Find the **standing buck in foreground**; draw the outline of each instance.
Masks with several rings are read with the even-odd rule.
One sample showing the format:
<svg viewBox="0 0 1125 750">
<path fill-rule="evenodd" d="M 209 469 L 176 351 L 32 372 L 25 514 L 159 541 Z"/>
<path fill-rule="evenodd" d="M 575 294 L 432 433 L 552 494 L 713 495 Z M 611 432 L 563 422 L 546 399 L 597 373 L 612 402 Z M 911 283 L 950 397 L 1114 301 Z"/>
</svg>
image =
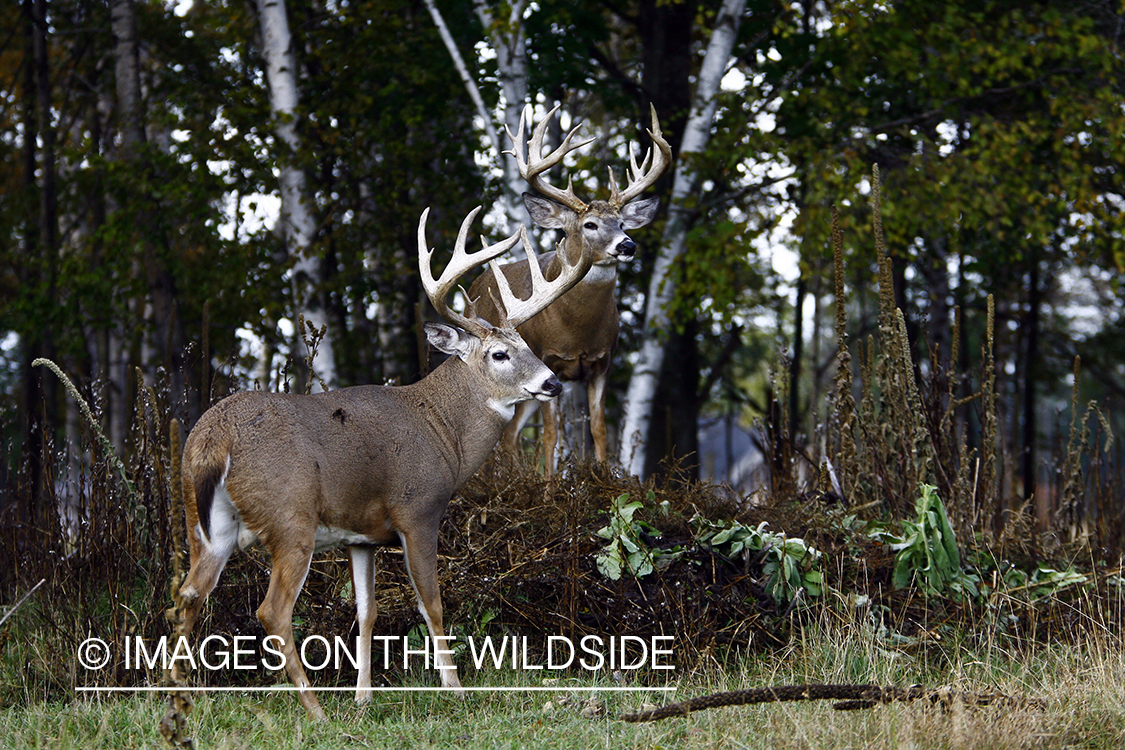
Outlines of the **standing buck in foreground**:
<svg viewBox="0 0 1125 750">
<path fill-rule="evenodd" d="M 609 170 L 610 200 L 586 203 L 576 196 L 570 183 L 565 191 L 546 183 L 541 174 L 562 161 L 566 154 L 590 142 L 569 144 L 577 128 L 570 130 L 559 147 L 545 157 L 541 155 L 546 128 L 558 109 L 557 105 L 536 128 L 528 148 L 525 143 L 525 119 L 522 115 L 516 136 L 507 131 L 513 145 L 511 152 L 525 181 L 546 198 L 523 194 L 531 218 L 541 227 L 563 230 L 566 235 L 556 250 L 537 257 L 544 275 L 551 279 L 561 266 L 589 254 L 593 266 L 580 282 L 536 317 L 517 329 L 534 353 L 564 381 L 587 383 L 590 423 L 596 460 L 603 463 L 607 457 L 607 434 L 605 420 L 605 389 L 612 356 L 618 339 L 619 323 L 615 291 L 618 264 L 632 261 L 636 244 L 625 232 L 646 225 L 655 217 L 657 198 L 632 201 L 654 183 L 671 161 L 671 148 L 662 136 L 654 107 L 651 111 L 652 129 L 648 131 L 654 145 L 639 167 L 630 148 L 629 185 L 620 191 Z M 493 322 L 499 321 L 501 312 L 492 301 L 497 286 L 494 268 L 481 275 L 470 288 L 469 298 L 477 300 L 479 315 Z M 546 473 L 553 475 L 559 424 L 559 409 L 553 401 L 542 404 Z M 531 287 L 532 265 L 526 260 L 500 266 L 509 283 L 521 294 Z M 504 434 L 504 447 L 514 451 L 522 428 L 536 405 L 527 401 L 517 407 L 516 416 Z"/>
<path fill-rule="evenodd" d="M 184 449 L 183 488 L 190 547 L 190 573 L 180 591 L 185 609 L 183 633 L 188 635 L 234 547 L 262 542 L 273 560 L 268 591 L 256 614 L 269 635 L 280 637 L 285 666 L 304 706 L 315 719 L 325 718 L 293 644 L 292 613 L 315 550 L 347 545 L 356 597 L 359 628 L 357 702 L 370 701 L 375 545 L 401 544 L 420 609 L 437 649 L 446 644 L 436 570 L 438 526 L 452 495 L 474 474 L 494 447 L 520 401 L 554 399 L 563 389 L 554 374 L 535 356 L 515 330 L 579 280 L 589 268 L 589 256 L 578 257 L 548 283 L 538 274 L 528 299 L 517 299 L 506 285 L 498 289 L 504 313 L 496 327 L 475 316 L 471 303 L 464 316 L 448 309 L 446 299 L 461 274 L 509 250 L 521 238 L 533 258 L 525 230 L 471 255 L 465 252 L 465 239 L 478 207 L 463 221 L 451 260 L 438 282 L 433 279 L 425 236 L 426 210 L 418 223 L 419 263 L 424 290 L 438 312 L 461 328 L 427 322 L 425 332 L 431 345 L 451 356 L 423 380 L 403 387 L 360 386 L 314 395 L 245 392 L 232 395 L 206 412 L 191 432 Z M 443 687 L 460 689 L 453 661 L 438 649 L 436 659 Z"/>
</svg>

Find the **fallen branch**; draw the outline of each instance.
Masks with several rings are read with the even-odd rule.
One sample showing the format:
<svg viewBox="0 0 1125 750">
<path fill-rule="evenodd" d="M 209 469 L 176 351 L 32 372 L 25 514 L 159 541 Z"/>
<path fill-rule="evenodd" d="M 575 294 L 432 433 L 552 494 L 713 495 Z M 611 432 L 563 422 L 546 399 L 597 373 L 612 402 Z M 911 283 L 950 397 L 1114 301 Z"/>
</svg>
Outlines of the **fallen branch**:
<svg viewBox="0 0 1125 750">
<path fill-rule="evenodd" d="M 1042 709 L 1046 706 L 1044 700 L 1016 698 L 998 693 L 970 693 L 955 691 L 949 688 L 928 689 L 921 686 L 902 688 L 890 686 L 846 684 L 813 684 L 809 685 L 790 685 L 749 689 L 717 693 L 621 715 L 620 719 L 627 722 L 650 722 L 711 708 L 788 701 L 833 700 L 840 701 L 832 707 L 838 710 L 856 710 L 870 708 L 878 704 L 924 700 L 936 705 L 948 706 L 957 703 L 976 706 L 1003 705 L 1010 708 L 1023 707 Z"/>
</svg>

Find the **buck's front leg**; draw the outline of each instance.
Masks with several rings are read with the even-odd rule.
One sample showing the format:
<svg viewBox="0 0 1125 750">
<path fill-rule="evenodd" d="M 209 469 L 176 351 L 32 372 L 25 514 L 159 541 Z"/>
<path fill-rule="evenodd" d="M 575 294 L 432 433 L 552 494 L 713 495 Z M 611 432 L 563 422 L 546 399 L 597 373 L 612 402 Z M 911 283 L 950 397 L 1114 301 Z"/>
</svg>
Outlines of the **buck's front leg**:
<svg viewBox="0 0 1125 750">
<path fill-rule="evenodd" d="M 535 401 L 525 401 L 517 404 L 514 416 L 505 429 L 501 443 L 504 449 L 513 455 L 518 455 L 519 447 L 519 438 L 523 429 L 539 404 Z"/>
<path fill-rule="evenodd" d="M 420 611 L 425 620 L 433 646 L 435 665 L 439 672 L 443 688 L 454 688 L 459 698 L 465 696 L 458 678 L 455 665 L 447 652 L 450 648 L 443 628 L 442 607 L 436 574 L 437 552 L 437 529 L 426 528 L 399 532 L 404 551 L 408 574 L 417 596 Z"/>
<path fill-rule="evenodd" d="M 377 613 L 374 601 L 375 553 L 373 547 L 361 546 L 349 546 L 348 550 L 356 601 L 359 637 L 358 648 L 358 676 L 355 702 L 362 705 L 370 702 L 372 697 L 371 684 L 371 652 L 373 628 Z"/>
<path fill-rule="evenodd" d="M 559 432 L 561 417 L 561 409 L 557 398 L 540 403 L 540 408 L 543 424 L 543 436 L 545 471 L 548 482 L 548 492 L 553 491 L 553 478 L 557 468 L 557 460 Z"/>
</svg>

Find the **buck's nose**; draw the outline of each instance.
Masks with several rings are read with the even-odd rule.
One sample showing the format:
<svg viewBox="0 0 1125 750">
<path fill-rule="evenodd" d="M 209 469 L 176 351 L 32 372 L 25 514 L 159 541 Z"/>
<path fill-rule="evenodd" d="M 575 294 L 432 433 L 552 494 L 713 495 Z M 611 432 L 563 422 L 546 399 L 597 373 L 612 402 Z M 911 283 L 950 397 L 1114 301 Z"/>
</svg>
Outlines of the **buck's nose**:
<svg viewBox="0 0 1125 750">
<path fill-rule="evenodd" d="M 542 391 L 550 397 L 557 397 L 562 393 L 563 387 L 561 383 L 556 376 L 552 375 L 542 384 Z"/>
<path fill-rule="evenodd" d="M 632 258 L 635 252 L 636 244 L 631 238 L 627 237 L 616 246 L 615 254 L 617 258 L 627 260 Z"/>
</svg>

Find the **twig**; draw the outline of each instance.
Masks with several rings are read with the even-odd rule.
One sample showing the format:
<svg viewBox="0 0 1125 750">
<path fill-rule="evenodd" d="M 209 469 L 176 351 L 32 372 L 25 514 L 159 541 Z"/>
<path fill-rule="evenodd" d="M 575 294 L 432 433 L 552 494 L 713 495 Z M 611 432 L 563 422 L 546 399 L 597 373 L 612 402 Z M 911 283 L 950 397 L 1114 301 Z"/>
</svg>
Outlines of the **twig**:
<svg viewBox="0 0 1125 750">
<path fill-rule="evenodd" d="M 136 504 L 139 500 L 134 485 L 128 477 L 125 466 L 117 455 L 112 445 L 101 429 L 89 406 L 67 375 L 51 360 L 44 358 L 38 358 L 32 361 L 32 367 L 45 366 L 53 372 L 63 383 L 67 390 L 74 399 L 91 427 L 108 461 L 113 465 L 120 477 L 131 500 Z"/>
<path fill-rule="evenodd" d="M 0 620 L 0 625 L 1 627 L 27 599 L 44 583 L 46 579 L 42 579 L 34 586 L 10 608 Z"/>
</svg>

